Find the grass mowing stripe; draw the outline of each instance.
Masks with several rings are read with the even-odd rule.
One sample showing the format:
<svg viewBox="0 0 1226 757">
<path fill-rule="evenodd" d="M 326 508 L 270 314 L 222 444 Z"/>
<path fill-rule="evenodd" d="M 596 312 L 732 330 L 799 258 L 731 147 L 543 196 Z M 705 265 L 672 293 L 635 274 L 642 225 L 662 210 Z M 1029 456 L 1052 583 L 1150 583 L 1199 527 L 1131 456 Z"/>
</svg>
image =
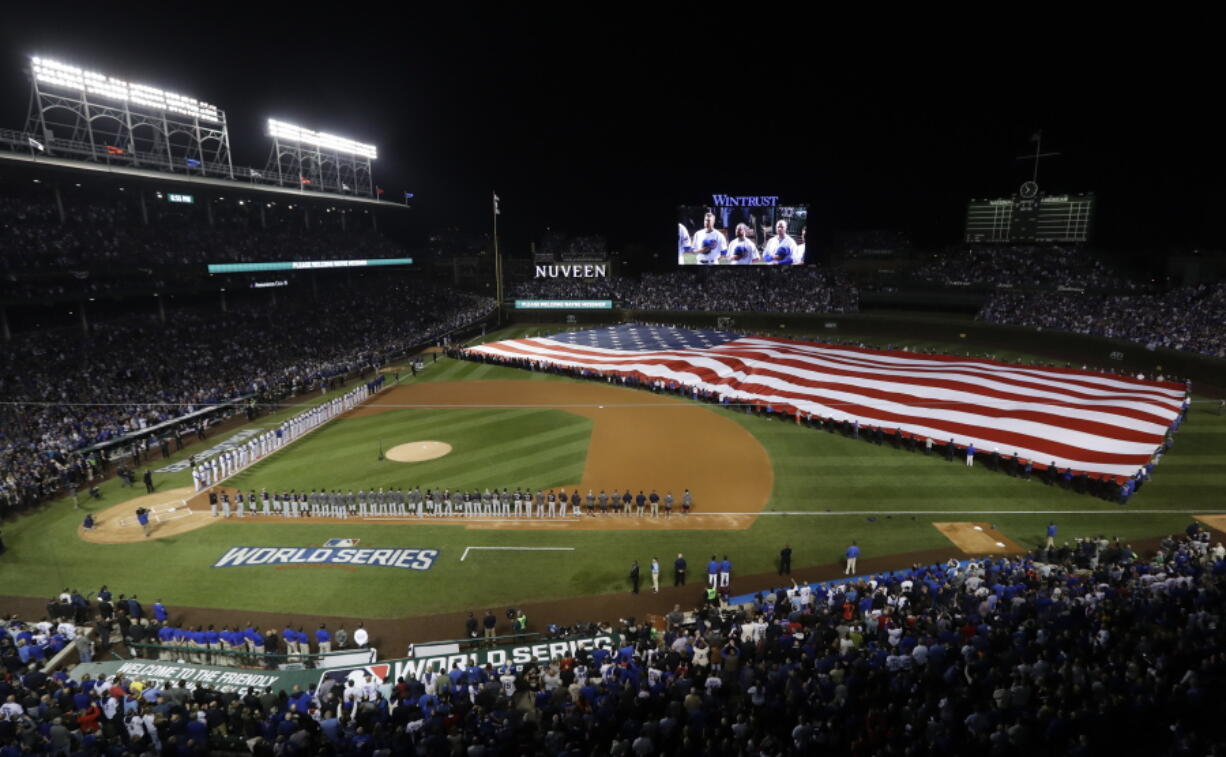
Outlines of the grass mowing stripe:
<svg viewBox="0 0 1226 757">
<path fill-rule="evenodd" d="M 584 457 L 572 463 L 564 465 L 555 465 L 548 473 L 548 480 L 542 485 L 550 488 L 568 485 L 576 485 L 582 478 L 586 465 L 586 454 Z"/>
<path fill-rule="evenodd" d="M 480 380 L 490 373 L 494 366 L 487 364 L 478 364 L 478 367 L 469 374 L 465 379 L 471 381 Z"/>
<path fill-rule="evenodd" d="M 438 369 L 426 373 L 429 375 L 424 375 L 418 379 L 429 382 L 443 382 L 456 380 L 460 372 L 469 364 L 465 361 L 459 361 L 448 358 L 441 360 Z"/>
<path fill-rule="evenodd" d="M 449 433 L 513 422 L 533 412 L 533 409 L 511 408 L 501 410 L 418 408 L 404 408 L 397 410 L 390 410 L 376 417 L 378 425 L 372 424 L 373 428 L 355 426 L 355 431 L 368 438 L 372 431 L 391 435 L 398 439 L 410 440 L 414 437 L 444 429 Z M 375 418 L 348 419 L 346 423 L 367 421 Z"/>
<path fill-rule="evenodd" d="M 578 440 L 569 444 L 552 445 L 533 454 L 514 458 L 484 467 L 480 474 L 488 479 L 517 480 L 531 476 L 533 472 L 545 472 L 547 478 L 557 478 L 553 472 L 559 461 L 573 460 L 577 456 L 585 454 L 587 444 L 585 440 Z"/>
<path fill-rule="evenodd" d="M 559 451 L 564 455 L 583 453 L 586 449 L 589 436 L 589 428 L 561 428 L 553 432 L 509 439 L 500 444 L 487 446 L 449 462 L 444 457 L 436 461 L 427 461 L 436 464 L 415 466 L 418 477 L 431 477 L 435 482 L 448 477 L 463 476 L 476 467 L 481 467 L 480 475 L 487 480 L 486 472 L 497 472 L 530 468 L 556 458 Z"/>
</svg>

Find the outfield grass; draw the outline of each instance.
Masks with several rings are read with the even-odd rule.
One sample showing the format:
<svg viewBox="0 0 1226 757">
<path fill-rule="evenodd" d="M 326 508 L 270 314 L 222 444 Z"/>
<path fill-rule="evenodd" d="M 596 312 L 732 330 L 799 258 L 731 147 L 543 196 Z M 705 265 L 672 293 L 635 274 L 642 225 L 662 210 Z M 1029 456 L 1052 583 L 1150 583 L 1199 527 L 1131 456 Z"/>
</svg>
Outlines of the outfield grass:
<svg viewBox="0 0 1226 757">
<path fill-rule="evenodd" d="M 757 436 L 776 468 L 769 512 L 807 512 L 813 515 L 765 515 L 746 531 L 469 531 L 455 526 L 336 523 L 332 525 L 221 523 L 176 537 L 126 545 L 100 545 L 80 541 L 74 532 L 84 514 L 64 501 L 4 528 L 10 550 L 0 561 L 0 579 L 7 593 L 46 597 L 67 585 L 90 591 L 99 584 L 180 605 L 376 617 L 395 617 L 625 590 L 630 560 L 645 564 L 655 555 L 668 567 L 678 551 L 686 553 L 695 576 L 712 553 L 731 556 L 737 574 L 772 572 L 779 548 L 790 542 L 796 566 L 833 563 L 852 538 L 871 556 L 947 547 L 950 543 L 929 524 L 935 520 L 987 520 L 1023 546 L 1037 545 L 1049 520 L 1059 523 L 1062 538 L 1103 533 L 1132 540 L 1183 529 L 1190 513 L 1221 509 L 1226 476 L 1226 420 L 1198 404 L 1151 482 L 1125 507 L 962 465 L 711 406 Z M 590 421 L 557 409 L 405 409 L 332 422 L 232 480 L 241 488 L 348 489 L 412 486 L 546 488 L 577 480 L 584 466 Z M 231 546 L 315 546 L 332 537 L 360 538 L 362 547 L 412 547 L 440 549 L 439 561 L 428 573 L 376 567 L 285 571 L 269 567 L 209 568 Z M 442 358 L 409 382 L 483 380 L 568 381 L 560 377 Z M 403 465 L 378 461 L 378 448 L 423 439 L 446 441 L 457 450 L 451 456 L 413 465 L 410 477 Z M 465 546 L 575 546 L 575 552 L 476 552 L 460 561 Z M 136 492 L 107 483 L 103 502 L 87 506 L 99 511 Z M 191 485 L 188 472 L 157 477 L 160 488 Z M 544 328 L 530 327 L 488 335 L 488 339 L 537 334 Z M 256 422 L 265 427 L 302 408 L 288 408 Z M 898 511 L 874 519 L 847 511 Z M 948 516 L 917 513 L 930 510 L 949 511 Z M 983 514 L 1006 509 L 1022 514 Z"/>
</svg>

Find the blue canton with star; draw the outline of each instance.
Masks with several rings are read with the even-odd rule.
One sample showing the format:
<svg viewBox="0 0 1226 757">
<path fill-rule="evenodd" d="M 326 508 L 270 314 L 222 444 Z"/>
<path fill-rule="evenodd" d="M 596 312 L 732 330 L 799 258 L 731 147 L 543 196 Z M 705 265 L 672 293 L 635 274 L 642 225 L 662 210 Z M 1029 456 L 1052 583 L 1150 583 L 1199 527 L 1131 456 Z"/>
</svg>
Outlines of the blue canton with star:
<svg viewBox="0 0 1226 757">
<path fill-rule="evenodd" d="M 681 349 L 707 349 L 719 346 L 739 338 L 739 334 L 717 330 L 695 330 L 662 326 L 622 325 L 553 335 L 547 337 L 554 341 L 580 347 L 592 347 L 628 351 L 659 351 Z"/>
</svg>

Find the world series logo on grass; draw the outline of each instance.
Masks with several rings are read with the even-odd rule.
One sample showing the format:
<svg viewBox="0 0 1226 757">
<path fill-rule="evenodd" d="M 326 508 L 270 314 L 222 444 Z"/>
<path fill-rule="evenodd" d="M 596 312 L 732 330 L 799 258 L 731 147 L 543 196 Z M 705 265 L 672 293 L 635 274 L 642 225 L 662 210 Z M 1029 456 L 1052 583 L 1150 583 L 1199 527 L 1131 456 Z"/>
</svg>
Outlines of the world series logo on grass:
<svg viewBox="0 0 1226 757">
<path fill-rule="evenodd" d="M 313 565 L 334 564 L 360 566 L 378 566 L 414 570 L 430 570 L 439 554 L 439 550 L 411 548 L 362 549 L 321 547 L 317 548 L 273 547 L 256 547 L 232 547 L 211 566 L 215 568 L 272 565 Z"/>
</svg>

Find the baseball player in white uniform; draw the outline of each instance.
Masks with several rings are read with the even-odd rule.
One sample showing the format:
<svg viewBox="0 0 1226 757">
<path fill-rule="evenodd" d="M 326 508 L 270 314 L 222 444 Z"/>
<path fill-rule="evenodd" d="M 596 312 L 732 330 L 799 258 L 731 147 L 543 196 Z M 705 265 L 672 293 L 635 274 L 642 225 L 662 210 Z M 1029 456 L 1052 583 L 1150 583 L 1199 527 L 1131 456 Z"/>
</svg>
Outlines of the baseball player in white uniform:
<svg viewBox="0 0 1226 757">
<path fill-rule="evenodd" d="M 754 242 L 746 236 L 750 228 L 744 223 L 738 223 L 736 229 L 736 236 L 729 246 L 729 258 L 731 263 L 735 265 L 750 265 L 759 259 L 759 252 Z"/>
<path fill-rule="evenodd" d="M 806 243 L 807 231 L 807 225 L 802 231 L 802 239 L 797 251 L 797 254 L 795 260 L 796 264 L 803 264 L 805 260 L 807 241 Z"/>
<path fill-rule="evenodd" d="M 684 255 L 692 250 L 692 238 L 685 226 L 679 223 L 678 254 L 678 264 L 685 264 Z"/>
<path fill-rule="evenodd" d="M 692 242 L 692 248 L 697 253 L 697 263 L 708 265 L 716 264 L 721 256 L 725 255 L 727 251 L 727 239 L 723 233 L 714 228 L 715 218 L 713 213 L 707 212 L 704 217 L 704 227 L 695 233 Z"/>
<path fill-rule="evenodd" d="M 762 254 L 762 261 L 778 265 L 790 265 L 796 262 L 797 247 L 794 239 L 787 234 L 787 220 L 779 220 L 775 226 L 775 234 L 767 241 Z"/>
</svg>

